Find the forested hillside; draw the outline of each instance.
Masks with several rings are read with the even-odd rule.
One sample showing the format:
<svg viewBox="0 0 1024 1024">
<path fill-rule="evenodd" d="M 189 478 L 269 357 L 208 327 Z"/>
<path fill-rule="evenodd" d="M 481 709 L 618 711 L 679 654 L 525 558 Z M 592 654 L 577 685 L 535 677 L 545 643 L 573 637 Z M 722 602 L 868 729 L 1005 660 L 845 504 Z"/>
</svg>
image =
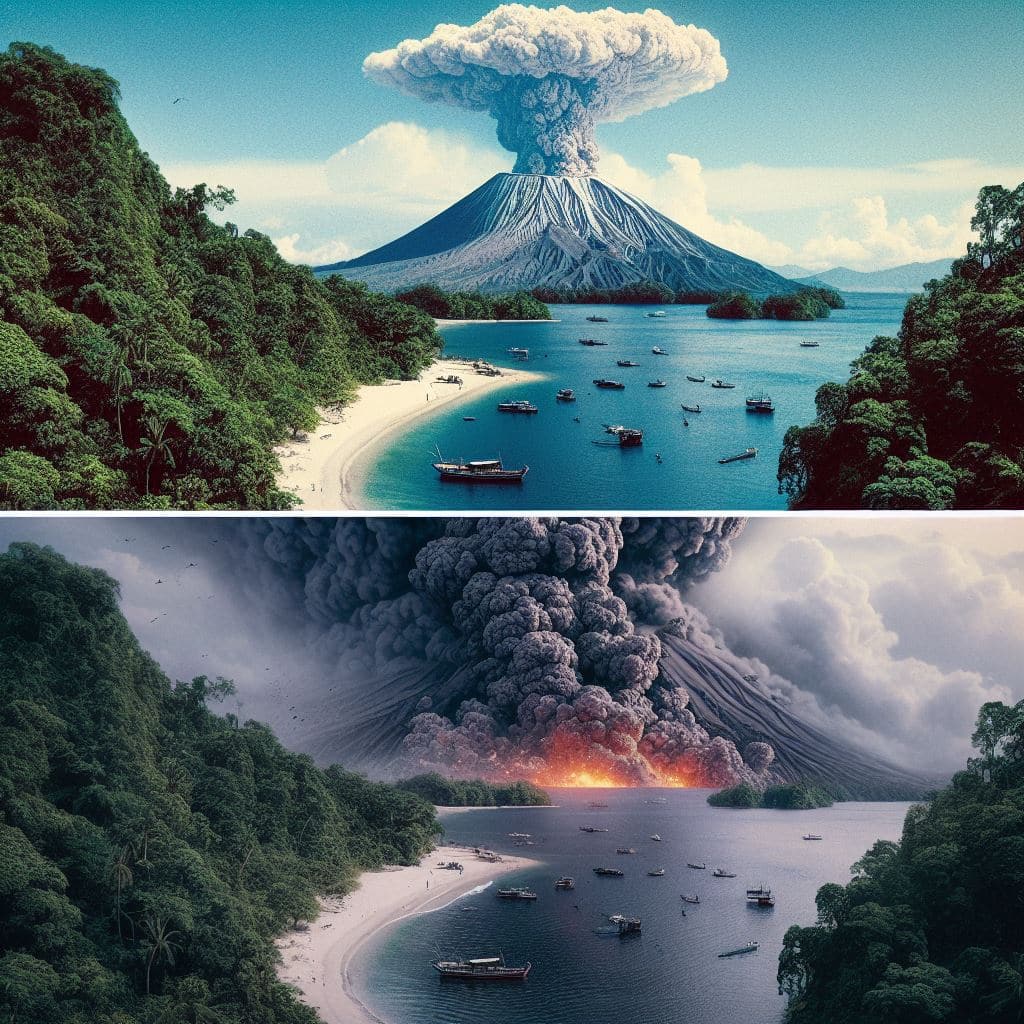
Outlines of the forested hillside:
<svg viewBox="0 0 1024 1024">
<path fill-rule="evenodd" d="M 1011 192 L 996 185 L 981 189 L 973 224 L 980 237 L 947 276 L 928 284 L 924 293 L 908 300 L 898 338 L 877 337 L 853 364 L 846 384 L 827 383 L 817 391 L 817 419 L 809 426 L 788 429 L 778 470 L 780 492 L 788 493 L 793 508 L 950 509 L 1024 507 L 1024 183 Z"/>
<path fill-rule="evenodd" d="M 341 279 L 319 283 L 308 268 L 287 265 L 265 235 L 213 223 L 205 211 L 222 210 L 234 200 L 230 189 L 202 184 L 172 192 L 153 162 L 142 152 L 118 109 L 118 84 L 102 71 L 74 65 L 48 49 L 15 42 L 0 58 L 0 509 L 97 508 L 288 508 L 294 499 L 275 487 L 273 445 L 292 431 L 311 429 L 317 422 L 315 406 L 349 399 L 357 384 L 385 376 L 414 377 L 442 345 L 429 316 Z"/>
<path fill-rule="evenodd" d="M 206 704 L 231 688 L 224 680 L 172 684 L 138 645 L 117 605 L 117 584 L 102 572 L 73 565 L 48 549 L 18 544 L 0 558 L 0 1018 L 19 1024 L 310 1024 L 318 1018 L 275 979 L 273 934 L 315 913 L 317 892 L 343 892 L 362 868 L 418 860 L 440 830 L 429 802 L 335 767 L 322 771 L 307 757 L 289 753 L 265 726 L 211 713 Z"/>
<path fill-rule="evenodd" d="M 853 868 L 854 878 L 848 885 L 828 884 L 817 894 L 818 924 L 807 928 L 793 926 L 786 934 L 778 972 L 780 989 L 790 995 L 788 1024 L 1018 1024 L 1024 1010 L 1024 916 L 1021 911 L 1024 888 L 1024 701 L 1011 708 L 995 702 L 982 707 L 973 741 L 980 755 L 927 805 L 916 805 L 907 814 L 901 843 L 878 841 Z"/>
</svg>

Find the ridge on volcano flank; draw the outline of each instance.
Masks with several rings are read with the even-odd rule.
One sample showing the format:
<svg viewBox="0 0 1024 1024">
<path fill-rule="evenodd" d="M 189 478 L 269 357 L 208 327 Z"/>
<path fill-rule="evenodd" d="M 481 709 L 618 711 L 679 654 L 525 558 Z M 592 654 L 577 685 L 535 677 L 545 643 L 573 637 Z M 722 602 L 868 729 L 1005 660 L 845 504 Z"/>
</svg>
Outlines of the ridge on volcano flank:
<svg viewBox="0 0 1024 1024">
<path fill-rule="evenodd" d="M 314 268 L 320 276 L 334 273 L 366 283 L 371 289 L 391 291 L 428 282 L 451 290 L 503 291 L 548 286 L 609 289 L 644 281 L 657 281 L 675 290 L 744 290 L 764 293 L 793 291 L 799 286 L 753 261 L 707 242 L 638 199 L 596 177 L 569 177 L 539 174 L 499 173 L 467 196 L 411 232 L 356 259 Z"/>
</svg>

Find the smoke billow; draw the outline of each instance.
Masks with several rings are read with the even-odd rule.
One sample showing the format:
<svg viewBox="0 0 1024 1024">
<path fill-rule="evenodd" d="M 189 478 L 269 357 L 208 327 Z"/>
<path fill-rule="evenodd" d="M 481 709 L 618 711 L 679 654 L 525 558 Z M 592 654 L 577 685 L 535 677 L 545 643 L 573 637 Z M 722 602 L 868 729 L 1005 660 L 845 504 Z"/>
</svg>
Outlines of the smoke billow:
<svg viewBox="0 0 1024 1024">
<path fill-rule="evenodd" d="M 728 70 L 717 39 L 704 29 L 679 25 L 657 10 L 628 14 L 611 8 L 582 14 L 563 6 L 549 10 L 514 3 L 500 6 L 469 27 L 442 23 L 424 40 L 407 39 L 393 49 L 368 55 L 363 69 L 370 78 L 426 100 L 489 113 L 496 120 L 499 143 L 517 155 L 514 172 L 586 177 L 594 172 L 598 156 L 594 133 L 595 122 L 617 121 L 709 89 L 726 78 Z"/>
<path fill-rule="evenodd" d="M 660 681 L 661 642 L 655 629 L 681 617 L 699 618 L 682 600 L 681 590 L 725 564 L 741 519 L 650 520 L 519 518 L 505 519 L 256 520 L 246 523 L 242 544 L 259 546 L 265 558 L 239 558 L 240 564 L 260 564 L 283 579 L 286 601 L 302 604 L 314 629 L 313 644 L 347 681 L 334 710 L 335 753 L 367 757 L 401 770 L 438 769 L 453 775 L 522 776 L 546 782 L 601 781 L 636 784 L 667 782 L 714 785 L 766 780 L 773 756 L 768 744 L 749 744 L 742 753 L 730 740 L 711 736 L 690 711 L 688 691 Z M 281 594 L 281 586 L 261 577 L 252 581 L 260 592 Z"/>
</svg>

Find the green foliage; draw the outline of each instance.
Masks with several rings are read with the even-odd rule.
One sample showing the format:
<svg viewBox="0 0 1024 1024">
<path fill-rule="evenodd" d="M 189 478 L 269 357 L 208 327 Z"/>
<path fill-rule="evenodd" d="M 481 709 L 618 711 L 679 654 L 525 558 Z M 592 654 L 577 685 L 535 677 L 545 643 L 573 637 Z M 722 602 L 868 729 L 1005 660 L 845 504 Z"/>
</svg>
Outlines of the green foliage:
<svg viewBox="0 0 1024 1024">
<path fill-rule="evenodd" d="M 832 806 L 833 798 L 823 787 L 803 781 L 796 783 L 779 784 L 768 787 L 762 792 L 746 781 L 721 790 L 708 796 L 707 801 L 711 806 L 735 808 L 804 809 Z"/>
<path fill-rule="evenodd" d="M 654 281 L 644 281 L 627 284 L 613 289 L 589 288 L 572 288 L 545 286 L 533 289 L 531 293 L 539 301 L 547 303 L 587 304 L 638 304 L 661 305 L 674 304 L 677 300 L 676 293 L 663 283 Z"/>
<path fill-rule="evenodd" d="M 771 319 L 791 321 L 809 321 L 828 317 L 831 310 L 845 308 L 845 302 L 839 293 L 832 289 L 821 287 L 806 287 L 791 293 L 770 295 L 759 301 L 746 292 L 725 293 L 712 300 L 706 313 L 709 317 L 721 319 Z"/>
<path fill-rule="evenodd" d="M 414 794 L 438 806 L 533 806 L 550 805 L 550 797 L 545 791 L 526 781 L 515 781 L 508 783 L 489 783 L 483 780 L 454 780 L 433 772 L 412 777 L 398 782 L 396 787 Z"/>
<path fill-rule="evenodd" d="M 318 421 L 317 406 L 349 400 L 358 384 L 388 375 L 411 377 L 431 361 L 442 343 L 429 318 L 389 298 L 320 284 L 309 269 L 288 265 L 265 236 L 214 224 L 205 211 L 222 211 L 235 200 L 231 189 L 201 184 L 172 192 L 154 164 L 142 153 L 117 107 L 118 85 L 103 72 L 72 64 L 48 49 L 17 42 L 0 56 L 0 405 L 0 506 L 7 508 L 289 508 L 295 497 L 277 488 L 274 446 L 291 432 L 311 429 Z"/>
<path fill-rule="evenodd" d="M 347 891 L 360 869 L 415 861 L 430 849 L 439 827 L 430 804 L 414 795 L 334 767 L 321 771 L 310 758 L 285 751 L 266 726 L 215 715 L 207 706 L 233 692 L 230 682 L 202 677 L 173 685 L 139 646 L 118 609 L 117 584 L 102 572 L 72 565 L 48 549 L 16 544 L 0 560 L 0 1018 L 24 1024 L 108 1024 L 214 1021 L 224 1024 L 313 1024 L 318 1018 L 275 978 L 274 933 L 317 913 L 317 893 Z"/>
<path fill-rule="evenodd" d="M 544 302 L 537 299 L 533 294 L 521 290 L 514 293 L 486 295 L 479 292 L 447 292 L 434 285 L 424 284 L 399 293 L 395 297 L 398 301 L 412 306 L 425 312 L 431 317 L 440 319 L 493 320 L 551 320 L 550 312 Z"/>
<path fill-rule="evenodd" d="M 709 318 L 745 320 L 762 318 L 762 304 L 755 298 L 745 292 L 735 292 L 724 295 L 716 301 L 709 305 L 706 312 Z"/>
<path fill-rule="evenodd" d="M 1020 1022 L 1024 998 L 1024 934 L 1019 895 L 1024 885 L 1024 701 L 1010 708 L 997 702 L 982 707 L 973 739 L 980 755 L 927 805 L 914 805 L 907 814 L 901 842 L 878 841 L 851 869 L 855 878 L 846 886 L 830 883 L 818 890 L 818 922 L 810 928 L 792 926 L 786 933 L 778 970 L 779 990 L 789 995 L 788 1024 L 834 1021 L 843 1024 L 1008 1024 Z"/>
<path fill-rule="evenodd" d="M 876 338 L 853 364 L 846 385 L 825 384 L 818 394 L 818 417 L 813 424 L 788 430 L 780 457 L 778 476 L 780 492 L 789 495 L 791 507 L 904 509 L 1020 508 L 1024 499 L 1024 195 L 1024 184 L 1012 191 L 993 185 L 981 189 L 973 225 L 981 240 L 968 246 L 968 258 L 955 262 L 949 276 L 928 283 L 924 293 L 907 301 L 899 338 Z"/>
</svg>

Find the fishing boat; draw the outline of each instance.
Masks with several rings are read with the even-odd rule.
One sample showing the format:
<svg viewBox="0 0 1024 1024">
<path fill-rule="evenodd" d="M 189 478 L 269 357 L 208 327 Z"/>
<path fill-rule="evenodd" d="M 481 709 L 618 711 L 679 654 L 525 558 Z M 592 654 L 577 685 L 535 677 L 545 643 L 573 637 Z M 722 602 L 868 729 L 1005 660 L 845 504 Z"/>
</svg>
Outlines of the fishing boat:
<svg viewBox="0 0 1024 1024">
<path fill-rule="evenodd" d="M 681 899 L 688 904 L 699 905 L 700 901 L 699 895 L 695 894 L 682 894 Z"/>
<path fill-rule="evenodd" d="M 691 405 L 681 404 L 681 408 L 685 411 L 691 413 L 699 414 L 702 410 L 700 405 L 690 406 Z"/>
<path fill-rule="evenodd" d="M 589 347 L 605 347 L 609 343 L 597 339 L 589 338 L 578 338 L 580 344 Z"/>
<path fill-rule="evenodd" d="M 593 382 L 598 388 L 607 389 L 616 389 L 621 390 L 625 388 L 625 384 L 611 379 L 594 379 Z"/>
<path fill-rule="evenodd" d="M 514 400 L 499 403 L 496 408 L 500 412 L 518 414 L 536 414 L 539 410 L 537 406 L 526 400 Z"/>
<path fill-rule="evenodd" d="M 663 388 L 667 386 L 667 383 L 660 378 L 654 381 L 649 381 L 647 386 L 650 388 Z"/>
<path fill-rule="evenodd" d="M 808 348 L 821 346 L 819 341 L 813 340 L 804 340 L 800 342 L 800 347 L 804 347 Z"/>
<path fill-rule="evenodd" d="M 668 353 L 659 346 L 654 346 L 651 350 L 652 354 L 659 355 L 667 355 Z"/>
<path fill-rule="evenodd" d="M 698 864 L 694 862 L 688 862 L 687 865 L 688 868 L 698 870 L 706 870 L 706 863 L 702 862 Z"/>
<path fill-rule="evenodd" d="M 623 877 L 625 872 L 617 868 L 601 867 L 593 868 L 594 873 L 599 876 L 614 877 Z"/>
<path fill-rule="evenodd" d="M 556 889 L 569 891 L 575 888 L 575 879 L 569 876 L 561 876 L 554 883 Z"/>
<path fill-rule="evenodd" d="M 438 454 L 438 461 L 433 463 L 433 467 L 444 481 L 452 481 L 476 483 L 521 483 L 529 469 L 527 465 L 517 468 L 505 468 L 500 459 L 471 461 L 467 462 L 447 462 Z"/>
<path fill-rule="evenodd" d="M 802 836 L 803 840 L 808 841 L 820 841 L 824 838 L 818 834 L 809 833 Z"/>
<path fill-rule="evenodd" d="M 605 323 L 609 322 L 608 318 L 603 316 L 597 315 L 586 316 L 586 321 L 597 323 Z"/>
<path fill-rule="evenodd" d="M 626 848 L 620 847 L 616 849 L 616 853 L 622 855 L 631 855 L 637 853 L 636 849 L 632 848 Z"/>
<path fill-rule="evenodd" d="M 652 841 L 661 842 L 663 838 L 658 834 L 653 834 L 649 837 Z"/>
<path fill-rule="evenodd" d="M 733 878 L 737 877 L 735 873 L 729 872 L 722 868 L 716 868 L 713 872 L 713 876 L 717 878 Z"/>
<path fill-rule="evenodd" d="M 503 956 L 474 958 L 464 960 L 436 960 L 431 962 L 443 979 L 464 980 L 513 981 L 526 979 L 532 967 L 530 961 L 520 967 L 514 967 L 506 964 Z"/>
<path fill-rule="evenodd" d="M 464 416 L 463 419 L 464 422 L 474 422 L 476 421 L 476 417 L 474 416 Z"/>
<path fill-rule="evenodd" d="M 509 838 L 518 839 L 528 839 L 532 838 L 532 834 L 517 832 L 510 832 L 506 834 Z"/>
<path fill-rule="evenodd" d="M 556 400 L 564 402 L 571 402 L 575 401 L 575 394 L 573 389 L 569 388 L 561 388 L 556 394 Z"/>
<path fill-rule="evenodd" d="M 741 452 L 732 456 L 720 458 L 718 461 L 719 464 L 726 464 L 738 461 L 751 459 L 757 456 L 758 448 L 748 448 Z"/>
<path fill-rule="evenodd" d="M 618 933 L 620 937 L 630 935 L 641 934 L 641 918 L 622 918 L 617 922 L 618 928 Z"/>
<path fill-rule="evenodd" d="M 624 360 L 617 360 L 617 366 L 626 368 L 637 367 L 640 365 L 638 362 L 631 360 L 626 359 Z"/>
<path fill-rule="evenodd" d="M 649 318 L 664 318 L 667 314 L 661 310 L 648 312 L 645 315 Z"/>
<path fill-rule="evenodd" d="M 657 869 L 649 870 L 647 873 L 648 876 L 653 877 L 663 877 L 665 874 L 665 869 L 662 867 Z"/>
<path fill-rule="evenodd" d="M 691 382 L 698 383 L 703 383 L 707 380 L 705 376 L 697 376 L 687 375 L 686 379 Z"/>
<path fill-rule="evenodd" d="M 517 360 L 524 361 L 529 359 L 529 349 L 521 347 L 511 347 L 507 349 L 507 353 Z"/>
<path fill-rule="evenodd" d="M 755 952 L 759 949 L 759 943 L 756 941 L 752 941 L 743 946 L 718 954 L 718 958 L 725 958 L 748 953 Z"/>
<path fill-rule="evenodd" d="M 766 395 L 763 392 L 756 396 L 747 397 L 745 403 L 746 411 L 752 413 L 774 413 L 774 407 L 771 397 Z"/>
<path fill-rule="evenodd" d="M 717 378 L 711 385 L 712 388 L 721 389 L 735 389 L 736 384 L 723 381 Z"/>
<path fill-rule="evenodd" d="M 586 825 L 588 826 L 579 826 L 580 831 L 591 834 L 596 833 L 606 833 L 610 830 L 603 828 Z"/>
<path fill-rule="evenodd" d="M 643 440 L 643 430 L 632 428 L 620 427 L 614 430 L 607 430 L 606 432 L 617 434 L 617 441 L 611 441 L 595 440 L 591 442 L 598 446 L 605 446 L 625 448 L 642 446 Z"/>
<path fill-rule="evenodd" d="M 497 890 L 496 895 L 497 898 L 516 901 L 534 901 L 538 898 L 536 893 L 524 887 L 513 887 Z"/>
<path fill-rule="evenodd" d="M 757 889 L 748 889 L 746 892 L 746 898 L 749 906 L 760 908 L 773 908 L 775 904 L 775 899 L 770 889 L 760 885 Z"/>
</svg>

